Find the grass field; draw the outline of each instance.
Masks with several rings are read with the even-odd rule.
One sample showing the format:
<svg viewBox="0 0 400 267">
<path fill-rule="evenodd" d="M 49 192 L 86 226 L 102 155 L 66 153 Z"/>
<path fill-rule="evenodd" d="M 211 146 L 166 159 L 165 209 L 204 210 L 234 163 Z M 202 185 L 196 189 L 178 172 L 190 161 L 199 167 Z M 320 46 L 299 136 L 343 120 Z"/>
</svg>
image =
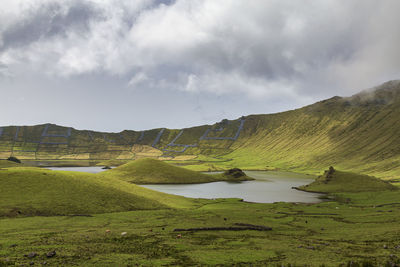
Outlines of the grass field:
<svg viewBox="0 0 400 267">
<path fill-rule="evenodd" d="M 1 264 L 28 264 L 32 262 L 38 265 L 45 262 L 52 266 L 69 265 L 90 266 L 173 265 L 264 265 L 280 266 L 289 264 L 315 266 L 336 266 L 353 262 L 369 262 L 375 265 L 391 262 L 398 262 L 399 248 L 400 215 L 399 204 L 384 205 L 394 197 L 399 201 L 399 193 L 380 194 L 380 200 L 373 205 L 362 203 L 368 195 L 360 194 L 342 195 L 355 200 L 350 203 L 343 203 L 334 201 L 311 205 L 282 203 L 272 204 L 258 204 L 246 203 L 235 200 L 218 200 L 205 203 L 195 209 L 133 211 L 129 212 L 100 214 L 89 217 L 34 217 L 9 219 L 5 218 L 0 220 L 0 260 Z M 272 231 L 219 231 L 173 232 L 177 228 L 232 226 L 236 223 L 247 223 L 272 227 Z M 44 254 L 54 250 L 58 253 L 55 257 L 48 259 Z M 22 256 L 34 252 L 39 255 L 33 259 Z M 122 236 L 122 232 L 128 233 Z"/>
<path fill-rule="evenodd" d="M 262 204 L 243 202 L 237 199 L 197 200 L 171 196 L 148 190 L 122 181 L 108 180 L 94 175 L 71 172 L 52 171 L 33 168 L 11 168 L 0 170 L 1 183 L 0 252 L 0 266 L 15 265 L 44 264 L 52 266 L 121 266 L 144 265 L 148 266 L 173 265 L 218 265 L 222 266 L 243 265 L 263 266 L 267 265 L 336 266 L 353 262 L 381 265 L 388 263 L 399 263 L 400 241 L 400 191 L 382 187 L 379 191 L 365 191 L 346 193 L 330 189 L 329 201 L 316 204 L 284 203 Z M 173 231 L 178 228 L 233 227 L 239 223 L 272 227 L 271 231 L 244 230 L 240 231 L 219 230 L 197 231 Z M 17 207 L 21 214 L 4 212 L 5 207 Z M 356 179 L 355 186 L 365 183 L 365 177 Z M 54 250 L 57 254 L 49 259 L 45 254 Z M 31 213 L 25 212 L 25 208 L 42 212 Z M 134 208 L 123 205 L 136 203 Z M 23 256 L 36 253 L 34 257 Z M 49 216 L 64 214 L 69 216 Z"/>
</svg>

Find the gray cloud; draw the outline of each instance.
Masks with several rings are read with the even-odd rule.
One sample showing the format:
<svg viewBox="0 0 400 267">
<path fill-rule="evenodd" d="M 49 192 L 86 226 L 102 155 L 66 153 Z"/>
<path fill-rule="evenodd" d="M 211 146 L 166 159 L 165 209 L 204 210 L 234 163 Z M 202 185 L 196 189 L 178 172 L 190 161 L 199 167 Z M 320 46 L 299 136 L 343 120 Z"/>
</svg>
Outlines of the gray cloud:
<svg viewBox="0 0 400 267">
<path fill-rule="evenodd" d="M 26 13 L 26 17 L 17 20 L 4 31 L 2 35 L 3 44 L 1 48 L 3 50 L 10 48 L 14 48 L 18 47 L 23 48 L 28 46 L 43 39 L 50 39 L 60 35 L 61 39 L 66 37 L 68 31 L 78 31 L 83 34 L 89 30 L 89 22 L 97 17 L 94 6 L 87 3 L 77 1 L 75 4 L 65 9 L 59 2 L 50 3 L 46 3 L 40 6 L 40 9 Z"/>
<path fill-rule="evenodd" d="M 238 114 L 263 110 L 257 101 L 266 102 L 277 110 L 299 106 L 333 95 L 348 95 L 386 80 L 398 78 L 400 74 L 400 35 L 398 31 L 400 2 L 395 0 L 380 1 L 376 0 L 333 1 L 231 0 L 187 0 L 165 1 L 142 0 L 138 1 L 111 0 L 107 1 L 94 0 L 88 1 L 68 0 L 61 2 L 53 0 L 5 0 L 0 2 L 0 81 L 1 87 L 1 77 L 13 77 L 14 86 L 24 80 L 36 80 L 79 81 L 83 77 L 107 77 L 116 84 L 111 89 L 98 85 L 98 90 L 102 95 L 107 89 L 124 98 L 129 94 L 148 94 L 162 91 L 170 95 L 169 102 L 176 98 L 192 99 L 203 99 L 203 103 L 194 102 L 198 110 L 217 110 L 213 107 L 206 107 L 210 97 L 229 97 L 234 103 L 237 98 L 252 106 L 247 111 L 245 105 L 234 111 L 227 111 L 228 107 L 218 113 Z M 83 86 L 80 90 L 92 90 Z"/>
</svg>

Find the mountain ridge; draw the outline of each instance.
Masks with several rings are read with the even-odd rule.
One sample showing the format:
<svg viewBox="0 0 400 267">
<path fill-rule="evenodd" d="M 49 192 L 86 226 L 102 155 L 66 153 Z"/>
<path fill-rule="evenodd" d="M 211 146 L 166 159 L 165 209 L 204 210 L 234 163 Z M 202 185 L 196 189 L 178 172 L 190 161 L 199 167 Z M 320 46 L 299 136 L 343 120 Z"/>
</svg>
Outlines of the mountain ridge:
<svg viewBox="0 0 400 267">
<path fill-rule="evenodd" d="M 11 155 L 24 159 L 39 160 L 105 160 L 111 159 L 128 160 L 144 157 L 139 151 L 151 151 L 145 156 L 166 160 L 183 159 L 188 168 L 199 170 L 214 170 L 238 167 L 245 169 L 267 169 L 276 168 L 311 173 L 317 173 L 331 165 L 337 166 L 343 170 L 354 171 L 384 178 L 391 178 L 400 176 L 400 143 L 397 139 L 397 134 L 400 130 L 398 119 L 400 115 L 400 81 L 393 80 L 349 97 L 333 97 L 301 108 L 273 114 L 261 114 L 244 116 L 235 120 L 223 120 L 213 125 L 204 125 L 181 129 L 158 128 L 144 131 L 125 130 L 118 133 L 109 133 L 86 130 L 78 130 L 53 124 L 45 124 L 33 126 L 9 126 L 0 128 L 0 157 L 5 158 Z"/>
</svg>

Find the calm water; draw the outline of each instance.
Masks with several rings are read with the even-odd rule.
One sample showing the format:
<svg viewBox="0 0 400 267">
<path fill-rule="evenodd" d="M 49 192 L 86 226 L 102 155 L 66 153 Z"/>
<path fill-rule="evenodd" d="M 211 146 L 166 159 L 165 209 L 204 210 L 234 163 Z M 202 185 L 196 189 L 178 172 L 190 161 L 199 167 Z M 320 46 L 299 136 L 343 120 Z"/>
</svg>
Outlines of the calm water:
<svg viewBox="0 0 400 267">
<path fill-rule="evenodd" d="M 56 170 L 61 171 L 75 171 L 80 172 L 97 173 L 103 171 L 102 167 L 97 166 L 93 166 L 91 167 L 46 167 L 46 169 Z"/>
<path fill-rule="evenodd" d="M 282 172 L 247 171 L 246 172 L 247 175 L 256 179 L 253 181 L 247 181 L 239 183 L 225 182 L 217 182 L 202 184 L 179 184 L 157 185 L 141 185 L 141 186 L 158 191 L 187 197 L 212 199 L 217 198 L 240 198 L 245 201 L 262 203 L 285 202 L 317 203 L 322 201 L 318 198 L 322 194 L 309 193 L 292 189 L 292 187 L 296 187 L 310 183 L 315 179 L 305 175 Z"/>
<path fill-rule="evenodd" d="M 322 194 L 309 193 L 292 189 L 292 187 L 296 187 L 310 183 L 315 179 L 310 176 L 299 174 L 283 172 L 259 171 L 246 171 L 246 174 L 257 180 L 237 183 L 231 182 L 217 182 L 201 184 L 170 184 L 148 185 L 141 185 L 141 186 L 158 191 L 187 197 L 212 199 L 219 198 L 240 198 L 245 201 L 262 203 L 285 202 L 292 202 L 315 203 L 322 202 L 318 197 Z M 102 167 L 93 166 L 91 167 L 48 167 L 48 169 L 66 171 L 76 171 L 93 173 L 97 173 L 103 171 Z"/>
</svg>

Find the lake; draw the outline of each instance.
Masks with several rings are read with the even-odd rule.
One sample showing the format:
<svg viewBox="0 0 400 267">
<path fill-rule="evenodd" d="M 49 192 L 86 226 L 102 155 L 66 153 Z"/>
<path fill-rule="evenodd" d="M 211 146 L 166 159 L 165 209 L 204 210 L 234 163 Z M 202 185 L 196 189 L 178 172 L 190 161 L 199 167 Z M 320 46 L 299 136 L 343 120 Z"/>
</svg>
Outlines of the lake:
<svg viewBox="0 0 400 267">
<path fill-rule="evenodd" d="M 245 171 L 246 174 L 257 180 L 237 183 L 233 182 L 218 182 L 199 184 L 163 184 L 141 185 L 141 186 L 154 190 L 171 194 L 194 198 L 204 198 L 208 199 L 223 198 L 240 198 L 245 201 L 262 203 L 285 202 L 317 203 L 323 201 L 319 198 L 322 194 L 304 192 L 291 188 L 311 183 L 314 179 L 314 177 L 301 174 L 287 172 L 267 171 Z M 102 167 L 96 166 L 90 167 L 47 167 L 48 169 L 64 171 L 76 171 L 93 173 L 97 173 L 103 171 Z"/>
<path fill-rule="evenodd" d="M 141 186 L 154 190 L 171 194 L 194 198 L 204 198 L 208 199 L 223 198 L 242 198 L 244 201 L 262 203 L 288 202 L 317 203 L 323 201 L 319 198 L 322 194 L 304 192 L 291 188 L 311 183 L 315 177 L 295 173 L 268 171 L 244 171 L 248 176 L 257 179 L 253 181 L 235 182 L 217 182 L 201 184 L 179 184 L 141 185 Z"/>
</svg>

